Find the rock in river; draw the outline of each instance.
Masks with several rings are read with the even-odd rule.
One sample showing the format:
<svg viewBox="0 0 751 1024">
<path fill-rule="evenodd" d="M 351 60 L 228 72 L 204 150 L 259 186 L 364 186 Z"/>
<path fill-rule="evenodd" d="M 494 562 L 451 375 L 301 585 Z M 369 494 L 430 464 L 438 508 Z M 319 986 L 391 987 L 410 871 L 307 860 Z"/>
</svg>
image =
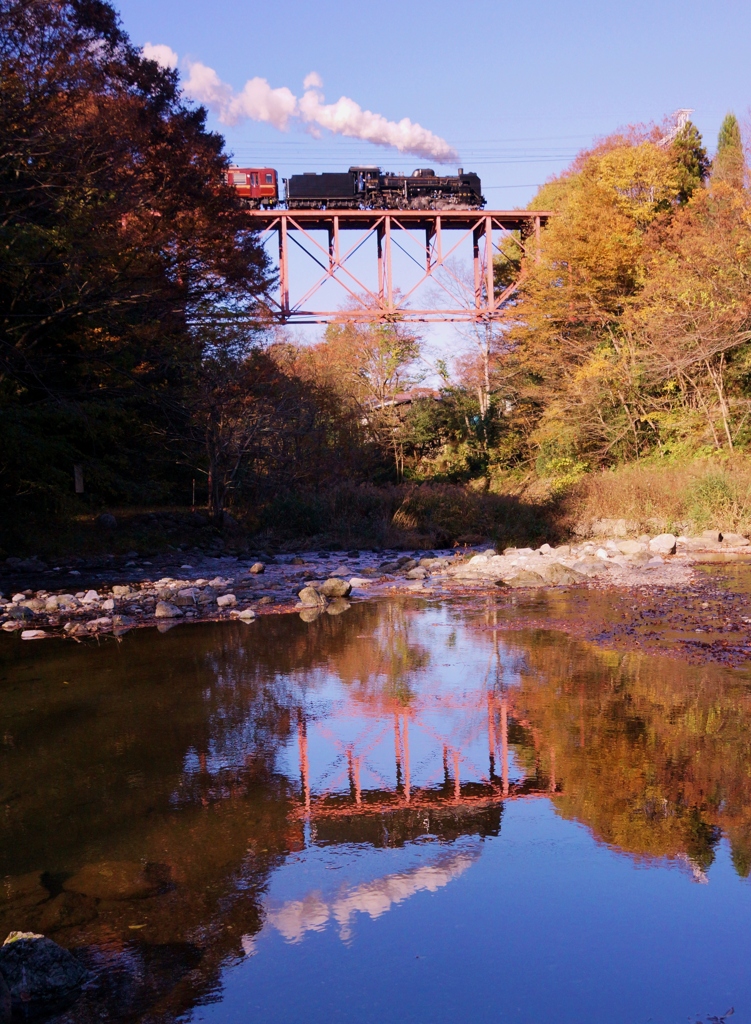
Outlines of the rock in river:
<svg viewBox="0 0 751 1024">
<path fill-rule="evenodd" d="M 514 588 L 540 587 L 545 585 L 546 581 L 540 574 L 534 571 L 524 569 L 519 571 L 516 575 L 506 578 L 501 581 L 501 585 L 505 585 Z"/>
<path fill-rule="evenodd" d="M 329 598 L 345 598 L 351 593 L 352 587 L 350 583 L 340 578 L 333 577 L 326 580 L 320 587 L 320 593 Z"/>
<path fill-rule="evenodd" d="M 183 613 L 181 609 L 175 605 L 165 601 L 160 601 L 156 604 L 155 615 L 156 618 L 175 618 L 182 617 Z"/>
<path fill-rule="evenodd" d="M 675 554 L 677 538 L 674 534 L 665 533 L 652 538 L 649 543 L 649 548 L 650 552 L 658 554 Z"/>
<path fill-rule="evenodd" d="M 74 1000 L 87 978 L 87 972 L 69 951 L 63 948 L 49 938 L 31 933 L 11 932 L 0 950 L 0 972 L 9 991 L 13 1011 L 25 1018 L 41 1013 L 62 1010 Z"/>
<path fill-rule="evenodd" d="M 168 866 L 157 864 L 142 864 L 138 862 L 116 861 L 86 864 L 78 873 L 64 883 L 65 891 L 78 893 L 98 899 L 115 900 L 125 900 L 143 898 L 157 894 L 169 882 L 170 872 Z"/>
<path fill-rule="evenodd" d="M 311 607 L 318 607 L 326 605 L 326 600 L 313 586 L 306 586 L 301 589 L 298 595 L 300 601 L 303 605 Z"/>
</svg>

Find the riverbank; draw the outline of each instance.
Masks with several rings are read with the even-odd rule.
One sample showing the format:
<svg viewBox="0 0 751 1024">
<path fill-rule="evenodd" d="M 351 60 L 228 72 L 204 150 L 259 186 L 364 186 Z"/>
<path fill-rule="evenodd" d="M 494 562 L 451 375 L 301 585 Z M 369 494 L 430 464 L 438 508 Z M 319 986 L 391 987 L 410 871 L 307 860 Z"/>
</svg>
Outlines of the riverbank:
<svg viewBox="0 0 751 1024">
<path fill-rule="evenodd" d="M 353 602 L 403 594 L 444 599 L 460 596 L 513 595 L 504 626 L 511 629 L 537 622 L 590 638 L 630 646 L 672 647 L 683 654 L 737 662 L 751 654 L 751 612 L 748 595 L 736 590 L 721 594 L 705 568 L 718 563 L 736 565 L 751 561 L 751 545 L 745 537 L 707 531 L 700 537 L 676 537 L 670 534 L 623 540 L 589 540 L 579 544 L 494 551 L 475 548 L 405 553 L 393 551 L 304 552 L 260 559 L 206 558 L 175 564 L 175 559 L 116 561 L 71 568 L 5 564 L 0 572 L 0 629 L 24 640 L 59 638 L 79 642 L 107 635 L 118 637 L 135 628 L 154 628 L 164 632 L 179 624 L 236 619 L 248 625 L 259 615 L 297 613 L 306 621 L 346 612 Z M 556 595 L 567 595 L 565 609 L 555 607 Z M 534 599 L 543 593 L 549 596 L 544 610 Z M 605 606 L 598 596 L 606 592 L 615 598 Z"/>
</svg>

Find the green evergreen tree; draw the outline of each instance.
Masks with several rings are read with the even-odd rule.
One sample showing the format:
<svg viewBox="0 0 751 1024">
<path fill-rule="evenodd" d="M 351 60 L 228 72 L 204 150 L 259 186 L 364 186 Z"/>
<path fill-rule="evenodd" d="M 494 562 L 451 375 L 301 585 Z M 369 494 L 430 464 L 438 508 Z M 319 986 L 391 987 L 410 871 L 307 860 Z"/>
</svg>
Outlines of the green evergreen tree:
<svg viewBox="0 0 751 1024">
<path fill-rule="evenodd" d="M 695 190 L 702 185 L 708 176 L 711 165 L 699 131 L 692 121 L 687 121 L 673 142 L 673 148 L 680 175 L 680 191 L 677 199 L 681 204 L 686 203 Z"/>
<path fill-rule="evenodd" d="M 737 117 L 730 111 L 723 120 L 718 137 L 718 146 L 712 169 L 714 179 L 724 181 L 739 188 L 744 186 L 746 168 L 740 128 Z"/>
</svg>

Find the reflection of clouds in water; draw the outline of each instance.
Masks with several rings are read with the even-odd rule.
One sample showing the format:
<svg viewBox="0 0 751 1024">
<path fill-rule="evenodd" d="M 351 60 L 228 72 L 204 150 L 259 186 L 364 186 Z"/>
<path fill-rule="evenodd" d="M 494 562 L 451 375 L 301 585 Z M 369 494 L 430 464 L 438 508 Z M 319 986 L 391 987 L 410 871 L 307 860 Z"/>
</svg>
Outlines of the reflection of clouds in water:
<svg viewBox="0 0 751 1024">
<path fill-rule="evenodd" d="M 327 902 L 320 892 L 309 893 L 301 900 L 290 900 L 267 914 L 267 922 L 278 930 L 288 942 L 300 942 L 308 931 L 322 931 L 331 918 L 338 923 L 341 941 L 348 941 L 352 934 L 351 921 L 356 912 L 366 913 L 374 920 L 398 904 L 421 891 L 435 892 L 462 874 L 480 857 L 479 848 L 439 858 L 433 863 L 390 875 L 364 883 Z"/>
</svg>

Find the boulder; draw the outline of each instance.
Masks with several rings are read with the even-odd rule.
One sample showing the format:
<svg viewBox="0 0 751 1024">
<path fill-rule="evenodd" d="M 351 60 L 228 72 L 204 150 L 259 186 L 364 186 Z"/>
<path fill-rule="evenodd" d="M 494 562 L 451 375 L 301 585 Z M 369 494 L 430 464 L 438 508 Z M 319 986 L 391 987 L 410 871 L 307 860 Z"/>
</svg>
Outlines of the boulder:
<svg viewBox="0 0 751 1024">
<path fill-rule="evenodd" d="M 701 534 L 701 539 L 713 542 L 718 543 L 723 541 L 723 535 L 720 531 L 715 529 L 716 530 L 704 530 Z"/>
<path fill-rule="evenodd" d="M 97 520 L 97 525 L 101 528 L 109 531 L 117 529 L 117 521 L 114 515 L 105 512 L 100 515 Z"/>
<path fill-rule="evenodd" d="M 312 586 L 306 586 L 301 589 L 298 595 L 300 602 L 307 607 L 323 607 L 327 603 L 326 598 L 322 595 Z"/>
<path fill-rule="evenodd" d="M 166 601 L 158 601 L 155 610 L 155 617 L 165 619 L 178 618 L 183 616 L 183 611 L 177 606 Z"/>
<path fill-rule="evenodd" d="M 223 609 L 232 607 L 237 604 L 237 599 L 235 595 L 231 593 L 220 595 L 217 599 L 217 603 L 218 607 Z"/>
<path fill-rule="evenodd" d="M 260 562 L 256 562 L 251 566 L 249 571 L 253 574 L 263 574 L 265 571 L 265 567 L 264 563 Z M 293 560 L 293 564 L 302 564 L 302 560 Z"/>
<path fill-rule="evenodd" d="M 7 612 L 9 619 L 14 619 L 20 622 L 33 619 L 34 615 L 33 611 L 24 605 L 16 604 Z"/>
<path fill-rule="evenodd" d="M 627 539 L 617 543 L 617 547 L 620 552 L 626 555 L 635 555 L 646 551 L 647 546 L 635 540 Z"/>
<path fill-rule="evenodd" d="M 21 632 L 21 640 L 36 640 L 45 638 L 48 634 L 43 630 L 35 629 L 33 630 L 25 630 Z"/>
<path fill-rule="evenodd" d="M 45 936 L 32 933 L 11 932 L 0 949 L 0 971 L 9 992 L 13 1012 L 25 1018 L 32 1016 L 63 1010 L 75 1000 L 88 976 L 86 970 L 70 952 Z"/>
<path fill-rule="evenodd" d="M 96 900 L 78 893 L 64 891 L 45 904 L 40 920 L 39 927 L 46 933 L 69 927 L 79 926 L 90 922 L 98 916 Z"/>
<path fill-rule="evenodd" d="M 121 614 L 117 614 L 112 617 L 112 624 L 115 629 L 124 629 L 132 627 L 136 624 L 136 620 L 131 616 Z"/>
<path fill-rule="evenodd" d="M 352 577 L 349 582 L 352 588 L 360 588 L 368 586 L 373 582 L 372 579 L 356 577 Z"/>
<path fill-rule="evenodd" d="M 42 883 L 42 876 L 40 872 L 30 872 L 19 876 L 10 876 L 0 879 L 0 906 L 7 905 L 16 905 L 30 907 L 38 904 L 49 898 L 49 892 Z"/>
<path fill-rule="evenodd" d="M 133 592 L 130 586 L 126 585 L 114 585 L 112 588 L 112 593 L 115 598 L 122 598 L 130 596 Z"/>
<path fill-rule="evenodd" d="M 84 865 L 79 872 L 64 883 L 63 889 L 68 892 L 76 893 L 96 899 L 113 900 L 141 899 L 154 895 L 163 890 L 170 880 L 170 868 L 166 865 L 154 863 L 143 864 L 139 862 L 119 861 L 111 861 Z"/>
<path fill-rule="evenodd" d="M 513 588 L 524 588 L 545 586 L 545 579 L 538 573 L 531 570 L 522 569 L 516 575 L 506 578 L 501 581 L 502 584 Z"/>
<path fill-rule="evenodd" d="M 257 614 L 250 608 L 244 608 L 246 609 L 239 610 L 233 609 L 230 614 L 233 619 L 238 619 L 246 623 L 254 620 Z"/>
<path fill-rule="evenodd" d="M 670 533 L 664 533 L 652 538 L 649 543 L 649 549 L 653 554 L 670 555 L 675 553 L 677 540 L 676 536 Z"/>
<path fill-rule="evenodd" d="M 742 535 L 730 533 L 725 533 L 722 537 L 722 547 L 745 547 L 749 546 L 749 540 Z"/>
<path fill-rule="evenodd" d="M 551 585 L 556 586 L 562 586 L 575 585 L 581 583 L 586 580 L 585 574 L 581 573 L 558 562 L 554 562 L 543 568 L 542 573 L 544 580 Z"/>
<path fill-rule="evenodd" d="M 380 564 L 378 568 L 381 573 L 390 574 L 398 571 L 400 567 L 400 563 L 397 561 L 387 561 Z"/>
<path fill-rule="evenodd" d="M 406 576 L 409 579 L 417 580 L 426 578 L 429 574 L 427 569 L 422 566 L 417 566 L 407 572 Z"/>
<path fill-rule="evenodd" d="M 578 572 L 586 576 L 596 576 L 613 568 L 612 563 L 604 560 L 590 557 L 584 557 L 575 561 L 572 567 L 574 571 Z"/>
<path fill-rule="evenodd" d="M 326 580 L 320 587 L 320 593 L 329 598 L 345 598 L 351 593 L 352 587 L 350 583 L 343 579 L 335 577 Z"/>
</svg>

